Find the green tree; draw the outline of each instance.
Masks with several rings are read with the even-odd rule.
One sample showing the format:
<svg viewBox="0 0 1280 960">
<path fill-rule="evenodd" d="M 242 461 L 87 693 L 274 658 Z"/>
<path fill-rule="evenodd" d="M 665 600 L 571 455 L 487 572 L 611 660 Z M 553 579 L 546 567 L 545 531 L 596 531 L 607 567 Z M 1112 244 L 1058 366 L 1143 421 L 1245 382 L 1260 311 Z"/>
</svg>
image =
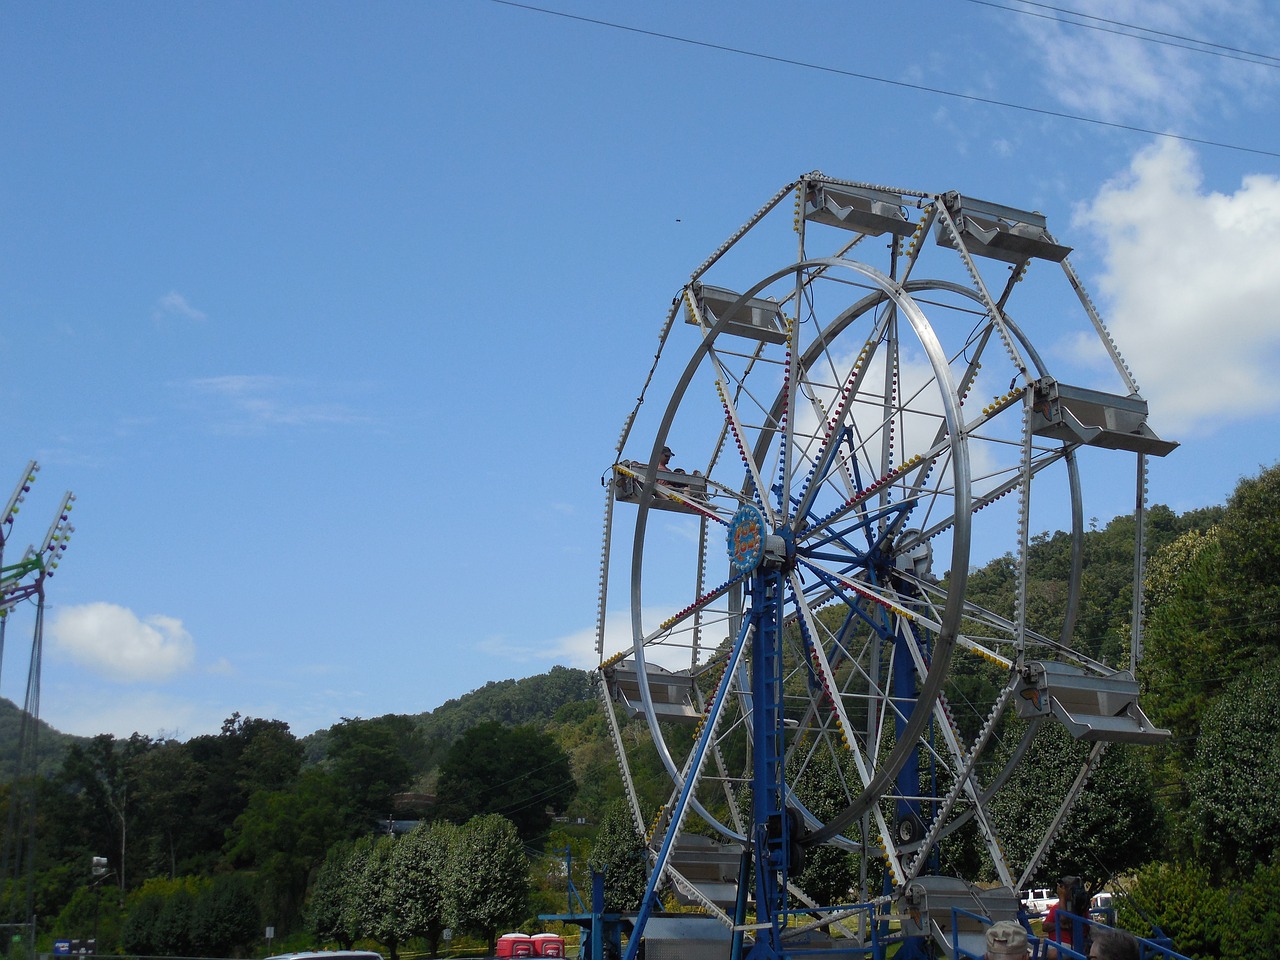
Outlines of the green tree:
<svg viewBox="0 0 1280 960">
<path fill-rule="evenodd" d="M 353 871 L 349 879 L 351 891 L 351 905 L 359 935 L 372 939 L 386 946 L 390 954 L 390 960 L 397 960 L 402 926 L 393 879 L 394 848 L 397 842 L 395 836 L 387 834 L 358 844 L 364 853 L 357 871 Z"/>
<path fill-rule="evenodd" d="M 1217 879 L 1249 877 L 1256 866 L 1273 862 L 1280 851 L 1280 711 L 1280 664 L 1274 663 L 1239 679 L 1205 711 L 1188 778 L 1191 820 L 1197 857 Z"/>
<path fill-rule="evenodd" d="M 202 886 L 196 898 L 193 920 L 192 939 L 199 955 L 214 957 L 236 956 L 238 951 L 256 944 L 263 926 L 252 878 L 242 872 L 216 875 L 210 882 Z"/>
<path fill-rule="evenodd" d="M 376 839 L 372 836 L 367 835 L 359 838 L 354 842 L 344 864 L 345 881 L 341 889 L 341 922 L 346 940 L 350 943 L 368 935 L 364 925 L 365 917 L 365 905 L 361 902 L 362 882 L 368 871 L 368 865 L 373 855 L 373 849 Z"/>
<path fill-rule="evenodd" d="M 1223 956 L 1232 960 L 1249 960 L 1274 954 L 1280 939 L 1280 910 L 1276 906 L 1276 892 L 1280 887 L 1280 863 L 1256 866 L 1252 875 L 1235 896 L 1230 899 L 1230 913 L 1226 923 Z"/>
<path fill-rule="evenodd" d="M 1202 834 L 1206 824 L 1218 821 L 1220 811 L 1241 802 L 1224 797 L 1226 791 L 1248 792 L 1239 775 L 1224 785 L 1193 776 L 1193 766 L 1213 763 L 1197 746 L 1213 705 L 1237 679 L 1265 673 L 1280 657 L 1280 588 L 1280 516 L 1280 467 L 1273 467 L 1240 482 L 1223 510 L 1205 515 L 1217 521 L 1200 532 L 1187 534 L 1156 554 L 1150 565 L 1147 586 L 1148 607 L 1145 654 L 1139 674 L 1146 690 L 1145 702 L 1155 722 L 1173 729 L 1173 743 L 1160 752 L 1159 777 L 1170 789 L 1164 800 L 1169 823 L 1170 855 L 1199 856 L 1232 846 L 1232 841 Z M 1214 872 L 1233 872 L 1237 865 L 1215 861 Z M 1196 798 L 1197 784 L 1211 789 L 1205 801 Z M 1247 873 L 1251 862 L 1240 866 Z"/>
<path fill-rule="evenodd" d="M 299 775 L 304 751 L 300 742 L 290 731 L 288 724 L 282 721 L 250 718 L 239 723 L 238 734 L 244 741 L 237 763 L 237 774 L 242 791 L 246 796 L 260 790 L 279 790 L 291 787 Z"/>
<path fill-rule="evenodd" d="M 1155 722 L 1175 732 L 1175 750 L 1184 760 L 1190 756 L 1202 712 L 1230 679 L 1242 654 L 1233 638 L 1230 588 L 1222 581 L 1222 547 L 1219 527 L 1189 532 L 1156 555 L 1151 562 L 1147 581 L 1148 599 L 1145 650 L 1139 676 L 1148 692 L 1145 702 Z"/>
<path fill-rule="evenodd" d="M 307 925 L 317 940 L 322 943 L 335 942 L 342 949 L 350 949 L 354 941 L 349 929 L 344 913 L 346 902 L 348 866 L 354 847 L 354 841 L 345 840 L 334 844 L 327 851 L 324 859 L 319 868 L 308 898 L 306 911 Z"/>
<path fill-rule="evenodd" d="M 96 939 L 98 955 L 108 955 L 118 952 L 122 928 L 125 916 L 115 889 L 108 883 L 104 892 L 102 885 L 85 885 L 76 889 L 52 924 L 52 929 L 62 935 L 74 939 Z"/>
<path fill-rule="evenodd" d="M 1117 901 L 1117 923 L 1124 928 L 1149 937 L 1153 924 L 1170 939 L 1180 953 L 1199 960 L 1215 960 L 1223 956 L 1222 946 L 1230 919 L 1230 899 L 1227 890 L 1212 884 L 1207 870 L 1201 866 L 1153 862 L 1140 869 L 1129 886 L 1128 895 Z"/>
<path fill-rule="evenodd" d="M 241 717 L 235 713 L 224 722 L 220 735 L 195 737 L 185 745 L 198 769 L 199 796 L 187 819 L 186 835 L 178 844 L 189 853 L 177 866 L 181 871 L 209 873 L 216 869 L 222 856 L 227 832 L 245 809 L 252 794 L 258 790 L 279 790 L 291 787 L 299 773 L 303 752 L 301 745 L 289 731 L 288 725 L 280 721 Z"/>
<path fill-rule="evenodd" d="M 420 728 L 408 717 L 391 715 L 371 720 L 345 718 L 330 730 L 327 763 L 335 779 L 345 790 L 344 816 L 351 829 L 358 833 L 369 829 L 373 823 L 386 820 L 393 813 L 392 796 L 410 786 L 419 767 L 418 763 L 425 748 Z"/>
<path fill-rule="evenodd" d="M 623 785 L 607 720 L 597 699 L 565 703 L 560 706 L 546 730 L 568 754 L 578 790 L 575 800 L 565 809 L 569 817 L 581 816 L 598 823 L 610 802 L 623 796 Z"/>
<path fill-rule="evenodd" d="M 1229 500 L 1220 525 L 1224 579 L 1231 584 L 1237 608 L 1242 615 L 1234 622 L 1234 633 L 1243 648 L 1254 651 L 1259 660 L 1271 661 L 1280 653 L 1280 464 L 1262 471 L 1257 477 L 1241 479 Z"/>
<path fill-rule="evenodd" d="M 452 746 L 441 765 L 438 790 L 447 816 L 456 821 L 470 814 L 499 813 L 514 823 L 521 837 L 528 842 L 546 833 L 554 814 L 563 812 L 577 793 L 569 758 L 552 737 L 529 725 L 511 728 L 496 722 L 486 722 L 470 729 Z"/>
<path fill-rule="evenodd" d="M 128 896 L 126 917 L 121 932 L 121 945 L 126 952 L 137 955 L 155 955 L 160 953 L 158 924 L 167 898 L 165 892 L 153 884 L 145 884 L 139 889 Z"/>
<path fill-rule="evenodd" d="M 1155 719 L 1170 726 L 1179 737 L 1183 760 L 1189 757 L 1204 709 L 1234 678 L 1280 657 L 1280 465 L 1239 482 L 1216 526 L 1201 536 L 1188 536 L 1154 559 L 1148 585 L 1150 604 L 1143 674 L 1151 689 L 1151 704 Z"/>
<path fill-rule="evenodd" d="M 149 876 L 164 872 L 171 878 L 178 876 L 179 856 L 187 852 L 179 847 L 185 836 L 185 824 L 200 795 L 201 789 L 200 770 L 185 745 L 176 741 L 164 741 L 135 759 L 132 771 L 136 779 L 142 818 L 148 827 L 148 848 L 145 855 L 144 868 Z"/>
<path fill-rule="evenodd" d="M 394 853 L 391 884 L 395 898 L 395 913 L 401 919 L 401 938 L 420 937 L 426 939 L 431 957 L 437 956 L 441 936 L 447 924 L 448 904 L 451 894 L 450 873 L 452 852 L 455 848 L 458 828 L 450 822 L 441 821 L 431 824 L 421 824 L 397 842 Z"/>
<path fill-rule="evenodd" d="M 303 772 L 291 789 L 256 791 L 228 833 L 227 858 L 233 866 L 255 868 L 261 885 L 263 901 L 274 924 L 284 930 L 292 929 L 300 917 L 310 873 L 323 858 L 330 845 L 345 834 L 341 810 L 342 792 L 332 775 L 318 768 L 310 768 Z"/>
<path fill-rule="evenodd" d="M 474 817 L 458 830 L 451 857 L 449 919 L 452 926 L 471 931 L 486 938 L 488 954 L 493 954 L 498 926 L 515 923 L 522 919 L 528 895 L 528 867 L 519 835 L 510 820 L 495 814 Z"/>
<path fill-rule="evenodd" d="M 601 822 L 590 852 L 589 863 L 593 870 L 604 872 L 604 905 L 592 905 L 596 908 L 614 912 L 638 910 L 646 887 L 648 876 L 648 860 L 643 836 L 637 831 L 627 800 L 618 799 L 609 805 Z"/>
<path fill-rule="evenodd" d="M 260 933 L 260 917 L 251 877 L 241 874 L 222 874 L 215 878 L 189 876 L 174 879 L 158 878 L 147 881 L 127 898 L 127 916 L 121 936 L 122 945 L 127 951 L 138 954 L 181 956 L 229 956 L 255 943 Z"/>
<path fill-rule="evenodd" d="M 186 957 L 197 955 L 199 949 L 194 937 L 196 910 L 196 892 L 199 881 L 195 878 L 182 878 L 175 883 L 166 897 L 155 925 L 155 952 L 164 955 Z"/>
<path fill-rule="evenodd" d="M 1100 887 L 1103 881 L 1147 862 L 1160 851 L 1161 813 L 1155 799 L 1148 765 L 1139 748 L 1113 743 L 1096 763 L 1086 785 L 1041 862 L 1037 876 L 1048 878 L 1071 874 L 1082 877 L 1090 888 Z M 1052 720 L 1042 723 L 1025 761 L 1013 773 L 1006 788 L 994 797 L 991 807 L 1007 858 L 1015 865 L 1028 863 L 1037 845 L 1048 830 L 1060 802 L 1078 773 L 1094 744 L 1073 741 L 1065 728 Z M 1005 742 L 1016 743 L 1017 735 L 1009 735 Z"/>
<path fill-rule="evenodd" d="M 154 746 L 149 738 L 136 734 L 126 740 L 118 740 L 110 734 L 102 734 L 85 743 L 73 743 L 67 752 L 58 786 L 67 802 L 60 816 L 74 818 L 66 827 L 75 833 L 75 842 L 80 855 L 108 855 L 115 869 L 118 885 L 122 891 L 127 889 L 127 878 L 133 876 L 132 867 L 144 845 L 131 842 L 137 839 L 131 832 L 139 820 L 141 804 L 136 774 L 136 763 Z"/>
</svg>

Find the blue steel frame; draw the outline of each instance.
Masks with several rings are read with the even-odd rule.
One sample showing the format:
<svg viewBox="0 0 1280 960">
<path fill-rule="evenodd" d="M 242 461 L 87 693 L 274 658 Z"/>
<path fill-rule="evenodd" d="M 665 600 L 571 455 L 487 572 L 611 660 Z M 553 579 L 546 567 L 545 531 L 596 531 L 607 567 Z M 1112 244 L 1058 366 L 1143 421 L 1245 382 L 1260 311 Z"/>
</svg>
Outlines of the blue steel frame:
<svg viewBox="0 0 1280 960">
<path fill-rule="evenodd" d="M 806 907 L 793 911 L 788 903 L 788 879 L 801 846 L 800 821 L 788 815 L 785 773 L 782 630 L 785 613 L 786 571 L 795 565 L 794 535 L 786 526 L 776 533 L 785 551 L 781 557 L 763 551 L 748 579 L 749 607 L 724 673 L 731 676 L 737 669 L 749 640 L 752 707 L 752 821 L 749 850 L 744 856 L 730 960 L 742 960 L 742 932 L 746 919 L 746 888 L 748 873 L 753 871 L 756 912 L 755 941 L 746 960 L 782 960 L 797 953 L 814 954 L 812 950 L 787 950 L 782 940 L 790 916 L 811 913 Z M 696 776 L 713 736 L 730 685 L 721 683 L 686 769 L 686 775 L 645 890 L 623 960 L 636 960 L 645 927 L 658 900 L 658 889 L 697 782 Z M 892 678 L 896 734 L 901 735 L 906 723 L 906 704 L 914 702 L 916 682 L 912 656 L 904 649 L 899 649 Z M 920 767 L 914 756 L 899 772 L 896 783 L 900 796 L 899 814 L 919 817 Z M 872 943 L 863 952 L 882 960 L 889 942 L 901 943 L 896 956 L 902 960 L 926 956 L 925 939 L 881 937 L 880 924 L 872 921 Z M 878 629 L 900 647 L 916 641 L 916 637 L 879 625 Z"/>
</svg>

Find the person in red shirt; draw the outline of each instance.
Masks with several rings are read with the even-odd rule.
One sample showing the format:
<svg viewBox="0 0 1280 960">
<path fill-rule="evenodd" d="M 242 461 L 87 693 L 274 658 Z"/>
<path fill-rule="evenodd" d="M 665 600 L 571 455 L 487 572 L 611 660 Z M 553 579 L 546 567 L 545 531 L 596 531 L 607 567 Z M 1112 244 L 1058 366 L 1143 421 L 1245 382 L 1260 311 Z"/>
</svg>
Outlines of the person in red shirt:
<svg viewBox="0 0 1280 960">
<path fill-rule="evenodd" d="M 1059 919 L 1057 915 L 1058 910 L 1081 917 L 1086 917 L 1089 903 L 1080 878 L 1073 876 L 1063 876 L 1057 887 L 1058 901 L 1050 906 L 1042 923 L 1042 938 L 1051 944 L 1056 943 L 1086 954 L 1088 947 L 1088 931 L 1074 919 L 1065 915 Z M 1044 955 L 1049 960 L 1054 960 L 1059 954 L 1053 946 L 1047 946 Z M 1079 948 L 1074 943 L 1077 925 L 1081 927 L 1083 942 Z"/>
</svg>

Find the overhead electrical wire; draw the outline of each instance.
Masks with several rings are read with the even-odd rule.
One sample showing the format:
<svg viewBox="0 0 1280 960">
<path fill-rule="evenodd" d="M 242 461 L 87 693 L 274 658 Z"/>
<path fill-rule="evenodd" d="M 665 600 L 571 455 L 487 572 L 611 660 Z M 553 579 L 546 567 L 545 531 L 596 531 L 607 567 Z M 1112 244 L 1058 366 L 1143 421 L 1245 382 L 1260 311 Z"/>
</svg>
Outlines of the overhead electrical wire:
<svg viewBox="0 0 1280 960">
<path fill-rule="evenodd" d="M 1064 19 L 987 0 L 967 0 L 969 2 L 1023 15 L 1052 20 L 1064 24 L 1098 30 L 1147 42 L 1171 46 L 1196 52 L 1254 63 L 1264 66 L 1280 66 L 1280 57 L 1233 47 L 1218 43 L 1097 16 L 1078 11 L 1029 0 L 1011 0 L 1019 3 L 1095 22 L 1087 23 Z M 1105 24 L 1126 29 L 1110 29 L 1098 24 Z M 1168 43 L 1169 40 L 1185 41 L 1185 43 Z M 1138 35 L 1125 30 L 1139 31 Z"/>
<path fill-rule="evenodd" d="M 655 38 L 781 64 L 933 94 L 985 105 L 1002 107 L 1034 114 L 1112 128 L 1172 140 L 1280 159 L 1280 152 L 1152 129 L 1128 124 L 969 94 L 844 69 L 643 28 L 509 0 L 489 0 L 495 4 Z"/>
</svg>

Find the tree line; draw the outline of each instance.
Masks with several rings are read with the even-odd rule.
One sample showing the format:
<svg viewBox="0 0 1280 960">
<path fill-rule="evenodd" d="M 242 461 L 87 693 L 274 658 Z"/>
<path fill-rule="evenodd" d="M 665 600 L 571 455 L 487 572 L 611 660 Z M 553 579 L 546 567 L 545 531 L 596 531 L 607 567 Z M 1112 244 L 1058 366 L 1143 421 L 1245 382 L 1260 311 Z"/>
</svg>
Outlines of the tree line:
<svg viewBox="0 0 1280 960">
<path fill-rule="evenodd" d="M 338 939 L 336 929 L 307 926 L 307 906 L 327 858 L 407 820 L 457 829 L 473 845 L 477 838 L 476 814 L 500 814 L 520 843 L 542 844 L 555 816 L 563 814 L 578 792 L 569 757 L 548 729 L 530 725 L 509 728 L 492 721 L 476 725 L 455 740 L 434 768 L 426 768 L 427 740 L 414 718 L 346 719 L 327 731 L 325 757 L 308 764 L 304 745 L 283 722 L 232 716 L 217 734 L 181 741 L 105 735 L 69 744 L 60 769 L 37 782 L 35 883 L 29 888 L 24 871 L 10 871 L 0 887 L 0 905 L 14 923 L 25 919 L 29 899 L 45 940 L 58 936 L 97 940 L 100 951 L 232 956 L 252 953 L 269 925 L 282 937 Z M 90 859 L 104 856 L 111 870 L 103 879 L 90 876 Z M 6 809 L 12 795 L 8 789 L 0 797 Z M 519 872 L 528 874 L 523 852 Z"/>
<path fill-rule="evenodd" d="M 309 925 L 319 939 L 348 949 L 363 938 L 385 945 L 396 960 L 398 946 L 413 938 L 423 939 L 434 957 L 446 928 L 481 936 L 492 954 L 498 928 L 523 922 L 529 894 L 529 873 L 523 844 L 513 823 L 498 814 L 474 817 L 459 827 L 447 821 L 420 824 L 405 836 L 366 837 L 331 848 L 317 875 L 309 905 Z"/>
</svg>

